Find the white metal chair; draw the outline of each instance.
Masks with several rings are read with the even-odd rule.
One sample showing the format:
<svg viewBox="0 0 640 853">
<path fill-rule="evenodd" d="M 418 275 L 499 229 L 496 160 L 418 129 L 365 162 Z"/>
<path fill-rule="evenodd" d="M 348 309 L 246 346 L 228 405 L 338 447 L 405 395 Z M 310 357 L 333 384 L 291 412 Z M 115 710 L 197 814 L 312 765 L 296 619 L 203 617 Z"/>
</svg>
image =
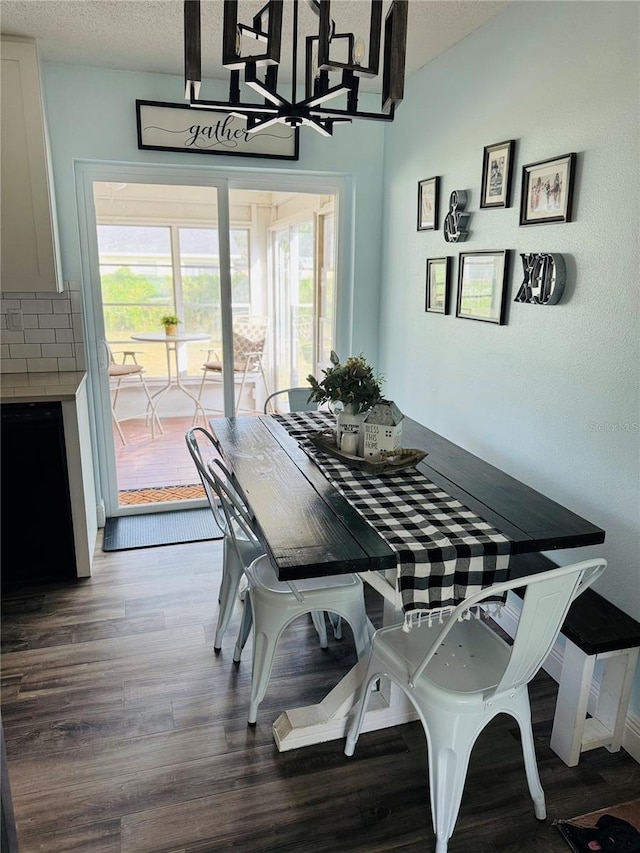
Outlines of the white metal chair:
<svg viewBox="0 0 640 853">
<path fill-rule="evenodd" d="M 245 568 L 264 550 L 251 530 L 249 536 L 241 528 L 234 533 L 235 542 L 231 537 L 226 517 L 219 502 L 218 487 L 210 472 L 203 457 L 207 455 L 207 462 L 220 453 L 216 437 L 202 427 L 191 427 L 185 436 L 188 449 L 195 464 L 210 505 L 216 524 L 224 535 L 223 546 L 223 564 L 222 577 L 218 599 L 220 607 L 214 640 L 214 651 L 217 655 L 221 651 L 222 640 L 228 626 L 241 585 Z M 198 438 L 202 439 L 207 449 L 203 455 Z"/>
<path fill-rule="evenodd" d="M 265 400 L 263 409 L 265 414 L 271 413 L 309 412 L 318 411 L 318 404 L 313 401 L 309 402 L 309 397 L 312 392 L 311 386 L 301 387 L 303 386 L 277 390 L 271 393 Z M 286 394 L 286 408 L 280 409 L 277 400 Z"/>
<path fill-rule="evenodd" d="M 400 687 L 414 704 L 424 727 L 428 744 L 430 799 L 437 853 L 445 853 L 456 822 L 472 747 L 482 730 L 497 714 L 504 713 L 514 716 L 520 728 L 526 775 L 536 817 L 543 820 L 546 816 L 545 800 L 536 763 L 527 684 L 536 674 L 551 650 L 573 599 L 598 578 L 606 567 L 606 560 L 595 559 L 495 585 L 471 596 L 452 611 L 443 625 L 424 617 L 407 631 L 404 624 L 383 628 L 374 633 L 367 670 L 355 715 L 346 740 L 345 755 L 352 755 L 359 735 L 372 684 L 381 677 L 388 677 Z M 505 641 L 488 624 L 467 611 L 487 598 L 514 588 L 525 588 L 525 596 L 513 645 Z"/>
<path fill-rule="evenodd" d="M 211 472 L 208 463 L 213 459 L 219 459 L 220 449 L 215 435 L 200 427 L 191 427 L 185 435 L 186 443 L 203 485 L 215 522 L 224 535 L 223 546 L 223 569 L 218 598 L 220 609 L 214 640 L 214 651 L 217 655 L 221 650 L 222 642 L 234 609 L 236 597 L 245 598 L 247 584 L 245 570 L 256 557 L 263 553 L 263 549 L 254 532 L 248 514 L 244 513 L 242 526 L 236 522 L 230 527 L 220 502 L 219 493 L 222 487 L 231 493 L 235 504 L 241 504 L 241 499 L 230 484 L 230 475 L 218 460 L 215 474 Z M 319 636 L 321 648 L 327 648 L 328 642 L 325 619 L 323 613 L 313 613 L 312 618 Z M 341 635 L 340 623 L 334 626 L 334 634 L 338 640 Z M 220 484 L 220 475 L 224 475 L 224 485 Z M 199 437 L 206 448 L 204 452 L 200 444 Z"/>
<path fill-rule="evenodd" d="M 279 581 L 268 557 L 262 554 L 244 569 L 249 583 L 249 595 L 245 602 L 242 620 L 234 654 L 234 661 L 238 664 L 252 626 L 254 630 L 253 641 L 252 678 L 248 722 L 255 725 L 259 706 L 266 692 L 279 639 L 288 625 L 299 616 L 310 613 L 321 640 L 321 646 L 326 647 L 326 624 L 324 620 L 324 611 L 338 614 L 350 624 L 358 657 L 362 657 L 369 648 L 370 632 L 365 608 L 363 584 L 358 575 L 350 574 L 287 582 Z M 224 467 L 214 460 L 209 463 L 208 468 L 217 485 L 219 498 L 226 517 L 231 540 L 236 546 L 241 541 L 236 534 L 240 530 L 248 539 L 253 536 L 251 521 L 240 498 L 217 473 L 216 468 L 224 471 Z"/>
<path fill-rule="evenodd" d="M 263 362 L 264 353 L 266 346 L 269 321 L 267 317 L 251 316 L 240 316 L 233 321 L 233 339 L 234 359 L 233 366 L 235 383 L 240 383 L 235 402 L 235 414 L 238 413 L 243 393 L 247 383 L 260 377 L 264 384 L 265 394 L 270 394 Z M 209 348 L 202 369 L 203 373 L 197 397 L 199 403 L 202 407 L 202 398 L 207 380 L 222 381 L 223 363 L 219 349 Z"/>
<path fill-rule="evenodd" d="M 139 379 L 147 399 L 147 419 L 150 419 L 151 432 L 152 438 L 155 438 L 155 428 L 156 424 L 161 434 L 164 432 L 151 395 L 144 377 L 144 367 L 138 363 L 137 358 L 138 352 L 129 350 L 117 354 L 122 356 L 122 362 L 117 362 L 110 346 L 108 345 L 109 358 L 108 373 L 112 395 L 111 402 L 111 411 L 113 420 L 123 445 L 128 445 L 120 423 L 120 421 L 136 416 L 118 417 L 116 410 L 118 396 L 123 381 L 134 378 Z"/>
</svg>

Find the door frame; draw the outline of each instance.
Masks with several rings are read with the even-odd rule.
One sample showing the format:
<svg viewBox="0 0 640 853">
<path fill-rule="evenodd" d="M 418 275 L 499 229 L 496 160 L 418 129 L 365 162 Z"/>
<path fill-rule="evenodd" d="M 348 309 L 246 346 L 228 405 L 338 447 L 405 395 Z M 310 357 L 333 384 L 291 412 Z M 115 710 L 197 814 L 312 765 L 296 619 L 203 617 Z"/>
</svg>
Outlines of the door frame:
<svg viewBox="0 0 640 853">
<path fill-rule="evenodd" d="M 330 193 L 336 196 L 336 314 L 335 345 L 341 351 L 350 351 L 352 336 L 353 300 L 353 194 L 350 176 L 342 174 L 315 174 L 245 169 L 215 169 L 199 167 L 90 161 L 78 161 L 74 163 L 81 263 L 86 366 L 88 377 L 90 415 L 99 518 L 102 527 L 106 518 L 170 510 L 174 504 L 118 506 L 115 451 L 111 421 L 110 393 L 107 372 L 108 358 L 106 349 L 98 255 L 96 217 L 93 190 L 93 182 L 168 184 L 216 188 L 218 195 L 218 232 L 220 259 L 222 334 L 223 359 L 231 364 L 233 357 L 229 228 L 229 191 L 235 189 L 260 190 L 278 192 L 284 190 L 301 193 Z M 234 412 L 234 380 L 232 371 L 227 371 L 223 377 L 224 411 Z"/>
</svg>

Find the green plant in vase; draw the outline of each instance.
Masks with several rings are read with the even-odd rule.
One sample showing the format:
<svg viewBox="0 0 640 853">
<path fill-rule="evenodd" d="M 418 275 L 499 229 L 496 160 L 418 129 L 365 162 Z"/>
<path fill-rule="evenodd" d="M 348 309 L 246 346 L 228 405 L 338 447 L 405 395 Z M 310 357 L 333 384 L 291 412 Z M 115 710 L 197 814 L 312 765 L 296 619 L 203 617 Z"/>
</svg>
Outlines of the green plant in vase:
<svg viewBox="0 0 640 853">
<path fill-rule="evenodd" d="M 171 314 L 167 314 L 161 318 L 160 322 L 164 327 L 166 335 L 176 335 L 177 333 L 178 324 L 181 322 L 177 316 Z"/>
<path fill-rule="evenodd" d="M 337 413 L 336 431 L 336 442 L 339 447 L 354 455 L 363 456 L 363 419 L 366 412 L 382 398 L 383 376 L 374 374 L 372 367 L 362 354 L 350 357 L 342 364 L 334 350 L 330 354 L 331 366 L 323 370 L 323 379 L 317 380 L 312 374 L 306 378 L 311 387 L 309 402 L 328 403 L 337 408 L 341 405 L 343 410 Z"/>
<path fill-rule="evenodd" d="M 331 367 L 322 370 L 323 378 L 319 381 L 312 375 L 306 377 L 312 388 L 309 400 L 319 403 L 341 404 L 345 410 L 349 406 L 350 413 L 357 414 L 366 411 L 382 398 L 382 376 L 374 374 L 372 367 L 362 354 L 350 357 L 342 365 L 336 353 L 332 351 L 330 357 Z"/>
</svg>

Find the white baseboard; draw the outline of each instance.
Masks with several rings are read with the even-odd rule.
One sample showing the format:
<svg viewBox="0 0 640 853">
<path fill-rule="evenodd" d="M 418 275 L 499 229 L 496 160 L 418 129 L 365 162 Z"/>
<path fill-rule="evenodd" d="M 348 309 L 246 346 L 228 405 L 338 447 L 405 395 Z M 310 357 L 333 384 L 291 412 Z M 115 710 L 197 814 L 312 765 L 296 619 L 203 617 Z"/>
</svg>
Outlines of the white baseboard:
<svg viewBox="0 0 640 853">
<path fill-rule="evenodd" d="M 623 748 L 640 764 L 640 717 L 628 712 L 622 742 Z M 513 637 L 517 623 L 521 605 L 521 600 L 510 592 L 498 623 L 509 636 Z M 549 675 L 558 683 L 560 682 L 564 652 L 564 638 L 559 636 L 542 668 Z M 590 691 L 588 707 L 589 713 L 595 709 L 599 693 L 600 684 L 598 668 L 596 669 Z"/>
</svg>

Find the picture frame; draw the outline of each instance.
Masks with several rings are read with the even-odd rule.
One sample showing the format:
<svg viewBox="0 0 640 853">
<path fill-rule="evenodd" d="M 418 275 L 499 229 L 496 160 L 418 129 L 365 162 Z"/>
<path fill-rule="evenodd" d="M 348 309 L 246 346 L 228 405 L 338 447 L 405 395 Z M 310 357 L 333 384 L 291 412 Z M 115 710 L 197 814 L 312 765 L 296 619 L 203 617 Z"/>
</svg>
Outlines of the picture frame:
<svg viewBox="0 0 640 853">
<path fill-rule="evenodd" d="M 486 209 L 509 208 L 511 204 L 511 192 L 515 144 L 515 140 L 508 140 L 484 147 L 480 204 L 480 208 Z"/>
<path fill-rule="evenodd" d="M 417 231 L 433 230 L 437 230 L 438 224 L 439 184 L 440 180 L 438 176 L 419 181 L 418 186 L 418 194 Z"/>
<path fill-rule="evenodd" d="M 510 250 L 492 251 L 460 252 L 459 256 L 458 285 L 456 308 L 456 317 L 494 323 L 498 325 L 504 325 L 507 299 L 507 280 L 510 256 Z"/>
<path fill-rule="evenodd" d="M 425 311 L 444 314 L 449 314 L 450 272 L 450 257 L 445 257 L 427 259 L 426 268 L 426 288 Z"/>
<path fill-rule="evenodd" d="M 520 226 L 570 222 L 572 215 L 574 175 L 576 162 L 576 153 L 571 153 L 523 166 L 520 213 Z"/>
</svg>

